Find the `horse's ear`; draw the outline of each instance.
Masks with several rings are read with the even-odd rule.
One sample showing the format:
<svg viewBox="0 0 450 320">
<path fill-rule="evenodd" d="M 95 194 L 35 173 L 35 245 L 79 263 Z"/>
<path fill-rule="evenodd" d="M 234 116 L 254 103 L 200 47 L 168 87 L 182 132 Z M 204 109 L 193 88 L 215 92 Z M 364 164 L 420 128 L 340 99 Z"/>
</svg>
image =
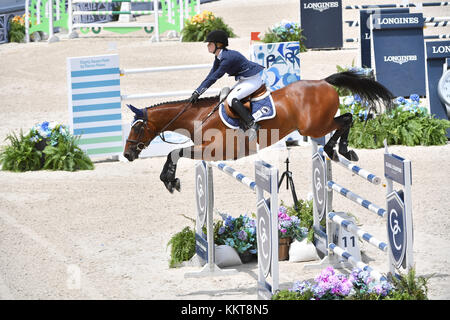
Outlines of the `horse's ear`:
<svg viewBox="0 0 450 320">
<path fill-rule="evenodd" d="M 127 106 L 134 114 L 135 112 L 135 114 L 137 118 L 141 118 L 141 120 L 144 116 L 143 110 L 141 109 L 139 109 L 130 104 L 127 104 Z"/>
</svg>

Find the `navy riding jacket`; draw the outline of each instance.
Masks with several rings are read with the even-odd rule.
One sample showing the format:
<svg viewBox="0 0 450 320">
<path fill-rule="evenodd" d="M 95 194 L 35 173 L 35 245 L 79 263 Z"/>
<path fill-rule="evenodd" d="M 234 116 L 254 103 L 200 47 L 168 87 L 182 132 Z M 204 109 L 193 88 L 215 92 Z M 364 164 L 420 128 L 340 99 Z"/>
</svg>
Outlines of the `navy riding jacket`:
<svg viewBox="0 0 450 320">
<path fill-rule="evenodd" d="M 220 59 L 216 56 L 213 66 L 206 78 L 195 91 L 197 91 L 200 95 L 206 91 L 206 90 L 226 73 L 230 76 L 235 76 L 235 80 L 237 80 L 241 77 L 250 77 L 255 75 L 262 71 L 264 67 L 254 62 L 250 61 L 246 58 L 239 52 L 234 50 L 223 49 L 220 55 Z"/>
</svg>

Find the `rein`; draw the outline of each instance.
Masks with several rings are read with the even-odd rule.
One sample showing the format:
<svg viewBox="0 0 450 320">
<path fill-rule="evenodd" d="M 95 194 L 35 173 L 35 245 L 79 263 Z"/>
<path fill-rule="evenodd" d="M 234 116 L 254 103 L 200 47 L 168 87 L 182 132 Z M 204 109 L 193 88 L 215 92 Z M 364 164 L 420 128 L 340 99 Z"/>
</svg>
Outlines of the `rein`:
<svg viewBox="0 0 450 320">
<path fill-rule="evenodd" d="M 166 140 L 164 136 L 164 131 L 175 121 L 191 106 L 192 106 L 192 103 L 186 103 L 183 109 L 167 124 L 158 132 L 154 135 L 158 135 L 161 139 L 163 141 L 170 144 L 183 144 L 187 143 L 190 139 L 185 140 L 187 141 L 181 142 L 171 142 Z M 147 109 L 146 107 L 145 117 L 146 119 L 145 118 L 146 123 L 148 121 L 147 116 Z"/>
</svg>

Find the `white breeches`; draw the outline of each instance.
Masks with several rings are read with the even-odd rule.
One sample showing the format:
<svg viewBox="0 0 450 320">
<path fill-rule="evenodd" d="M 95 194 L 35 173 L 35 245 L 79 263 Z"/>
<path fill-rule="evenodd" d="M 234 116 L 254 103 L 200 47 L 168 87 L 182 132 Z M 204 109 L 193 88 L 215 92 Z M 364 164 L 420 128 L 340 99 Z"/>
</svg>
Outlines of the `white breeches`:
<svg viewBox="0 0 450 320">
<path fill-rule="evenodd" d="M 233 99 L 236 98 L 240 100 L 248 96 L 257 90 L 264 83 L 262 79 L 262 72 L 255 75 L 247 78 L 240 78 L 237 82 L 232 88 L 230 92 L 227 97 L 227 102 L 230 107 Z"/>
</svg>

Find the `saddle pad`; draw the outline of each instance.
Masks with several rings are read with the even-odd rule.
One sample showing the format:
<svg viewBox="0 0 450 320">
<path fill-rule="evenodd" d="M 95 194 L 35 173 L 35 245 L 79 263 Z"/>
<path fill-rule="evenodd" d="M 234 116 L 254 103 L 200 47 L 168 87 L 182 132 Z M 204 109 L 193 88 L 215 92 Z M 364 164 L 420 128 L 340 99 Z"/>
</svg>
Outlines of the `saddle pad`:
<svg viewBox="0 0 450 320">
<path fill-rule="evenodd" d="M 260 97 L 251 100 L 251 107 L 252 115 L 257 123 L 260 121 L 274 118 L 276 115 L 276 109 L 270 92 L 268 92 Z M 240 119 L 231 117 L 226 113 L 224 103 L 222 103 L 219 108 L 219 114 L 222 121 L 226 126 L 232 129 L 239 129 Z"/>
</svg>

